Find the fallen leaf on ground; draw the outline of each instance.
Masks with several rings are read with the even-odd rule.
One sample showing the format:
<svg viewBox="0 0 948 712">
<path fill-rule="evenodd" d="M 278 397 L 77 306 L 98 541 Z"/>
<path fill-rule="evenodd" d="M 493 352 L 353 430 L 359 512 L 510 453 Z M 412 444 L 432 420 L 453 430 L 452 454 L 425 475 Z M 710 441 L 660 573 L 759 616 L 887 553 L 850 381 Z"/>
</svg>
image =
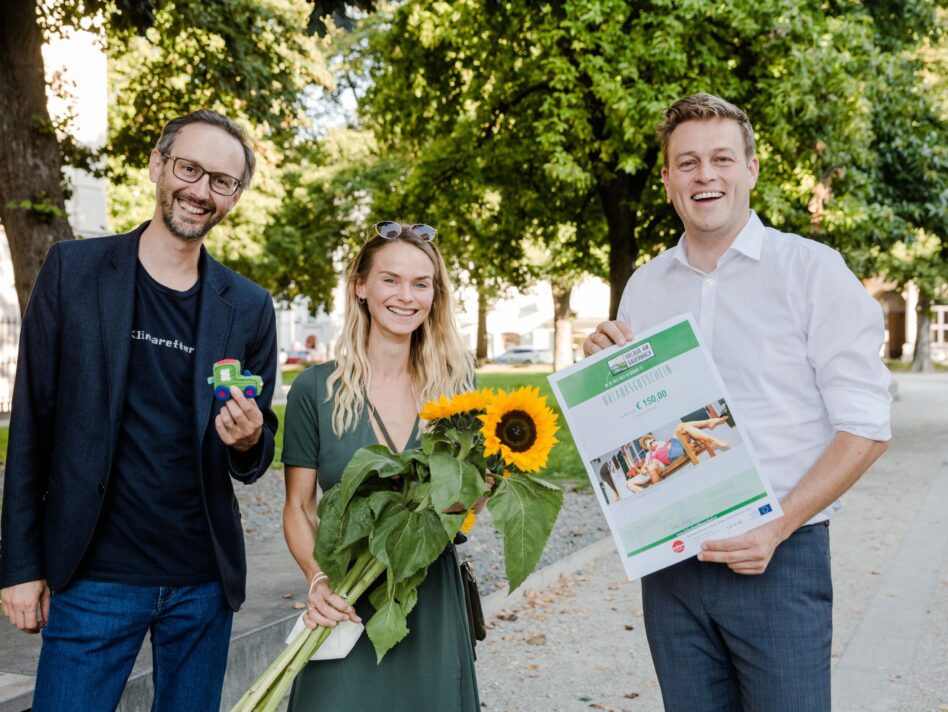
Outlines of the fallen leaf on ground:
<svg viewBox="0 0 948 712">
<path fill-rule="evenodd" d="M 296 610 L 302 610 L 306 608 L 306 604 L 299 602 L 295 602 L 292 604 L 292 608 Z"/>
<path fill-rule="evenodd" d="M 292 593 L 283 593 L 282 596 L 283 599 L 290 599 L 294 597 L 294 594 Z"/>
<path fill-rule="evenodd" d="M 547 641 L 546 634 L 541 633 L 528 636 L 525 640 L 525 642 L 530 645 L 545 645 Z"/>
<path fill-rule="evenodd" d="M 624 695 L 625 698 L 630 699 L 634 699 L 640 696 L 639 693 L 635 692 L 629 692 Z"/>
</svg>

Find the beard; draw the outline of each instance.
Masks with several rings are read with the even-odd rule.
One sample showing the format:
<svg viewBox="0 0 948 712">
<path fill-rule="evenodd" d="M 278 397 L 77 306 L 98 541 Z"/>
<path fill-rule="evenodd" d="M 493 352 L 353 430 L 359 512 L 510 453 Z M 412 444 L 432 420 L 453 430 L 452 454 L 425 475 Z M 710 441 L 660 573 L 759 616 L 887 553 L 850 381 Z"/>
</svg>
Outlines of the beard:
<svg viewBox="0 0 948 712">
<path fill-rule="evenodd" d="M 226 211 L 217 209 L 213 201 L 200 199 L 195 196 L 188 194 L 186 189 L 171 193 L 159 186 L 158 202 L 160 206 L 163 223 L 172 235 L 186 242 L 196 242 L 200 240 L 216 225 L 225 217 Z M 205 215 L 182 218 L 175 215 L 175 201 L 180 197 L 193 204 L 211 211 Z"/>
</svg>

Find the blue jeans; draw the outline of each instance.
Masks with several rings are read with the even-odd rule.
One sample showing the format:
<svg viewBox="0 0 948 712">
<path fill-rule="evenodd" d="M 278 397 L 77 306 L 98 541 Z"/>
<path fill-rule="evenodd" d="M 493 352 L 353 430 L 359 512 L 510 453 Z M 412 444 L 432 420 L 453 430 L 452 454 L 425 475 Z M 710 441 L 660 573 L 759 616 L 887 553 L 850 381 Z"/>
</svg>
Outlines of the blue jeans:
<svg viewBox="0 0 948 712">
<path fill-rule="evenodd" d="M 233 614 L 218 583 L 178 587 L 137 586 L 80 579 L 51 597 L 48 623 L 44 631 L 33 702 L 34 712 L 50 712 L 115 710 L 147 631 L 151 631 L 154 691 L 153 711 L 218 711 Z"/>
<path fill-rule="evenodd" d="M 778 547 L 765 573 L 758 576 L 738 575 L 722 564 L 701 562 L 693 558 L 643 578 L 642 584 L 646 631 L 667 712 L 821 712 L 830 710 L 830 662 L 832 631 L 832 593 L 828 526 L 819 524 L 801 528 Z"/>
</svg>

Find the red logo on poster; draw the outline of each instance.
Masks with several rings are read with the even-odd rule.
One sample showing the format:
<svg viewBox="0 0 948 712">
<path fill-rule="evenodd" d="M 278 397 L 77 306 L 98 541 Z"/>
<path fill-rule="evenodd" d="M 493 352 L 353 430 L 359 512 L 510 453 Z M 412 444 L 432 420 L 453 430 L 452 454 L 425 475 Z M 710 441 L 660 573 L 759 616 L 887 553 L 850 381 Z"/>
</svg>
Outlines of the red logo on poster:
<svg viewBox="0 0 948 712">
<path fill-rule="evenodd" d="M 673 551 L 676 553 L 681 553 L 685 550 L 685 545 L 683 541 L 679 540 L 675 540 L 672 545 Z"/>
</svg>

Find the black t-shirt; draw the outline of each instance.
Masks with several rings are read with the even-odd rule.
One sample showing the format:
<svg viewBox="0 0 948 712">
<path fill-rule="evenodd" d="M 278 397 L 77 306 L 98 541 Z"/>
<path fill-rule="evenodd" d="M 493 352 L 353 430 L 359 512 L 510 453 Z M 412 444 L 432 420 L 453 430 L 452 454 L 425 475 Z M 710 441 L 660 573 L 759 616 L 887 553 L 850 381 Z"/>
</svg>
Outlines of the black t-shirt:
<svg viewBox="0 0 948 712">
<path fill-rule="evenodd" d="M 193 407 L 194 350 L 201 281 L 185 292 L 174 291 L 156 282 L 139 262 L 137 269 L 135 307 L 124 411 L 106 499 L 93 540 L 79 575 L 89 578 L 138 585 L 184 586 L 208 582 L 218 577 L 198 480 Z"/>
</svg>

